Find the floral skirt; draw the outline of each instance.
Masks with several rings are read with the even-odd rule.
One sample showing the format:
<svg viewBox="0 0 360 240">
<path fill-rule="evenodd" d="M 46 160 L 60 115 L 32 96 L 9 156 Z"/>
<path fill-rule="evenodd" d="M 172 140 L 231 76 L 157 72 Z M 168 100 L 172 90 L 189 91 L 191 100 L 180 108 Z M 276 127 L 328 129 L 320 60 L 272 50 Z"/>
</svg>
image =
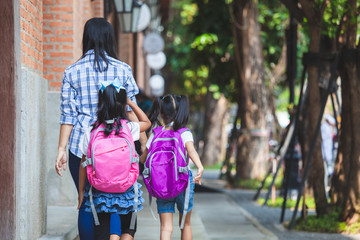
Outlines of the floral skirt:
<svg viewBox="0 0 360 240">
<path fill-rule="evenodd" d="M 102 212 L 109 213 L 115 213 L 124 215 L 130 212 L 134 211 L 135 200 L 134 199 L 135 195 L 134 186 L 131 186 L 126 192 L 122 193 L 109 193 L 103 192 L 92 187 L 93 200 L 95 208 L 98 213 Z M 89 192 L 90 186 L 87 186 L 85 190 L 84 201 L 85 211 L 91 212 L 91 206 L 89 196 Z M 138 203 L 137 210 L 139 211 L 143 209 L 142 203 L 144 203 L 144 199 L 142 197 L 143 192 L 140 189 L 142 185 L 138 183 Z"/>
</svg>

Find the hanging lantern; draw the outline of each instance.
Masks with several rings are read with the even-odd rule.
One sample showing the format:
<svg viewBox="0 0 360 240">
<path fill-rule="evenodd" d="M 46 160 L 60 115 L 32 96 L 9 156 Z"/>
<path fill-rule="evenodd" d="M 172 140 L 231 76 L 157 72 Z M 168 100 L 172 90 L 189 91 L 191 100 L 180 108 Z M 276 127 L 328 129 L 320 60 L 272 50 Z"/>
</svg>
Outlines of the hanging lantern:
<svg viewBox="0 0 360 240">
<path fill-rule="evenodd" d="M 121 26 L 121 28 L 122 32 L 127 33 L 133 33 L 138 31 L 138 28 L 137 28 L 140 15 L 140 9 L 143 4 L 143 2 L 136 0 L 114 0 L 115 9 L 119 19 Z"/>
<path fill-rule="evenodd" d="M 150 8 L 151 12 L 151 20 L 155 20 L 157 18 L 158 14 L 158 0 L 147 0 L 147 2 Z"/>
</svg>

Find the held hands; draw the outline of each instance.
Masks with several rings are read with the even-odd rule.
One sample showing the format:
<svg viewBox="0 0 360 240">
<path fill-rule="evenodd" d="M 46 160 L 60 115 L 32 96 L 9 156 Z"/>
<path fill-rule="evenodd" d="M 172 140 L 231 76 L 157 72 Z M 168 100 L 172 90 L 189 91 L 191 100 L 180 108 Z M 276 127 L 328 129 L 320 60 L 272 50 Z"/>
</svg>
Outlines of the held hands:
<svg viewBox="0 0 360 240">
<path fill-rule="evenodd" d="M 203 166 L 202 168 L 201 166 L 198 170 L 197 175 L 194 179 L 194 182 L 199 184 L 200 186 L 201 184 L 201 180 L 204 170 Z"/>
<path fill-rule="evenodd" d="M 67 159 L 66 150 L 64 149 L 59 149 L 58 152 L 56 159 L 55 167 L 56 171 L 59 176 L 63 176 L 62 175 L 61 167 L 65 171 L 67 167 Z"/>
</svg>

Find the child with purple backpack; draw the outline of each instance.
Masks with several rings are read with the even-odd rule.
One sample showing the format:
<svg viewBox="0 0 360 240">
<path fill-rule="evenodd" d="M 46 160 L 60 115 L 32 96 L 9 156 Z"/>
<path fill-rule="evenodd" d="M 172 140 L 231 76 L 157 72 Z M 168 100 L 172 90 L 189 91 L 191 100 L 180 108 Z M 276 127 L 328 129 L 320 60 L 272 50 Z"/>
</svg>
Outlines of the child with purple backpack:
<svg viewBox="0 0 360 240">
<path fill-rule="evenodd" d="M 175 212 L 175 203 L 179 212 L 179 223 L 181 231 L 181 240 L 192 240 L 192 235 L 190 218 L 193 205 L 193 200 L 195 183 L 201 184 L 201 179 L 204 169 L 201 163 L 199 156 L 194 147 L 193 141 L 193 136 L 190 130 L 185 127 L 187 123 L 189 115 L 189 105 L 187 96 L 167 95 L 163 97 L 159 97 L 154 100 L 152 108 L 149 113 L 149 118 L 153 125 L 153 129 L 146 145 L 146 149 L 140 159 L 140 162 L 144 163 L 143 179 L 150 195 L 157 198 L 156 202 L 161 224 L 160 235 L 160 240 L 170 240 L 173 228 L 173 215 Z M 189 164 L 189 157 L 198 169 L 197 176 L 193 179 Z M 159 117 L 164 125 L 160 124 Z M 151 203 L 151 196 L 149 202 Z"/>
<path fill-rule="evenodd" d="M 85 133 L 80 142 L 80 147 L 83 153 L 79 176 L 79 187 L 78 208 L 85 205 L 85 211 L 93 213 L 94 219 L 94 224 L 95 240 L 102 240 L 106 239 L 115 240 L 129 240 L 133 239 L 136 231 L 136 213 L 142 209 L 143 198 L 142 197 L 142 192 L 138 189 L 142 186 L 136 182 L 139 172 L 139 168 L 138 164 L 139 158 L 135 150 L 134 141 L 138 140 L 141 132 L 145 132 L 150 127 L 151 123 L 144 112 L 133 102 L 127 97 L 126 90 L 121 84 L 120 80 L 117 78 L 112 81 L 101 82 L 101 87 L 99 91 L 99 99 L 97 113 L 97 121 Z M 132 122 L 128 120 L 126 109 L 127 106 L 131 107 L 140 122 Z M 121 233 L 113 231 L 109 226 L 114 226 L 114 222 L 121 225 Z M 119 215 L 121 223 L 119 222 L 118 217 L 114 217 L 114 213 Z M 86 183 L 86 177 L 88 178 L 90 185 Z"/>
</svg>

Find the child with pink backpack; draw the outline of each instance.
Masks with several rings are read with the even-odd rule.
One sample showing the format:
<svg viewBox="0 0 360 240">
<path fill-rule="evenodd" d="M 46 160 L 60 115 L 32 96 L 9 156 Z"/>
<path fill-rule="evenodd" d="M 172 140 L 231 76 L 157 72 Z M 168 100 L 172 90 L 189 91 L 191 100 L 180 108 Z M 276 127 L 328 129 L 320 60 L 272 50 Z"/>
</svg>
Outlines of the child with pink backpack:
<svg viewBox="0 0 360 240">
<path fill-rule="evenodd" d="M 140 133 L 145 131 L 150 127 L 151 123 L 145 114 L 137 105 L 128 98 L 125 89 L 121 84 L 119 78 L 112 81 L 101 82 L 101 88 L 99 91 L 99 99 L 97 113 L 97 121 L 85 132 L 84 136 L 81 140 L 80 145 L 83 155 L 79 175 L 79 198 L 78 209 L 83 204 L 85 207 L 85 211 L 92 212 L 94 219 L 94 225 L 95 239 L 101 240 L 108 239 L 112 240 L 119 239 L 124 240 L 133 239 L 136 231 L 136 213 L 142 209 L 142 204 L 144 200 L 142 197 L 141 185 L 137 183 L 137 178 L 139 174 L 139 167 L 138 165 L 139 157 L 136 152 L 134 142 L 139 139 Z M 127 116 L 126 109 L 127 105 L 131 108 L 139 120 L 139 122 L 130 122 Z M 114 226 L 114 221 L 121 225 L 121 233 L 112 233 L 109 226 Z M 121 223 L 114 217 L 114 213 L 119 214 Z M 86 184 L 86 176 L 90 184 Z"/>
<path fill-rule="evenodd" d="M 190 218 L 193 205 L 193 198 L 195 185 L 194 182 L 199 184 L 204 170 L 200 160 L 199 156 L 194 147 L 192 134 L 190 130 L 185 127 L 187 123 L 189 115 L 189 107 L 188 100 L 186 96 L 167 95 L 163 97 L 155 99 L 151 111 L 150 109 L 149 117 L 153 125 L 157 125 L 152 131 L 146 145 L 146 149 L 140 159 L 144 165 L 143 178 L 150 195 L 157 198 L 156 202 L 161 224 L 160 235 L 160 240 L 170 240 L 173 227 L 173 215 L 175 212 L 175 203 L 179 212 L 181 235 L 181 240 L 188 240 L 192 239 L 192 235 Z M 193 179 L 189 164 L 189 157 L 198 169 L 197 176 Z M 159 117 L 164 125 L 160 124 Z M 149 203 L 151 204 L 151 196 Z"/>
</svg>

